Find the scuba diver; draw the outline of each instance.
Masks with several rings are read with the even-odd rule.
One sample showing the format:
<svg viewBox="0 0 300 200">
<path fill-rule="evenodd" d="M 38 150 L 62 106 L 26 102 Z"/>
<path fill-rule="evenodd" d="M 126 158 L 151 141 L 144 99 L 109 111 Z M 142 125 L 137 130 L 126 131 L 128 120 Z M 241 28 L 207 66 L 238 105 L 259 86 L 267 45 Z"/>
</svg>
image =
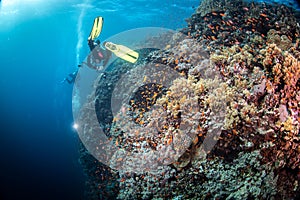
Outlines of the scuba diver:
<svg viewBox="0 0 300 200">
<path fill-rule="evenodd" d="M 84 62 L 88 67 L 97 70 L 102 70 L 106 65 L 108 62 L 110 58 L 112 53 L 101 46 L 101 44 L 100 40 L 95 40 L 100 34 L 101 33 L 104 20 L 103 17 L 97 17 L 94 19 L 94 23 L 92 29 L 88 38 L 88 45 L 90 49 L 91 53 L 88 55 L 87 60 L 88 61 Z"/>
<path fill-rule="evenodd" d="M 90 49 L 91 53 L 88 56 L 86 62 L 82 62 L 85 64 L 90 68 L 99 71 L 103 69 L 105 65 L 106 66 L 112 55 L 112 53 L 116 55 L 118 57 L 122 59 L 131 63 L 135 63 L 137 60 L 139 56 L 139 54 L 125 46 L 112 43 L 113 42 L 103 42 L 103 47 L 101 44 L 100 40 L 97 39 L 99 36 L 102 30 L 103 22 L 104 21 L 103 17 L 97 17 L 94 19 L 94 23 L 92 29 L 88 38 L 88 45 Z M 63 83 L 67 82 L 70 84 L 74 83 L 76 79 L 80 65 L 78 65 L 78 69 L 74 72 L 69 74 L 66 78 L 65 78 L 60 82 Z"/>
<path fill-rule="evenodd" d="M 60 82 L 62 84 L 66 82 L 68 82 L 70 84 L 74 83 L 76 79 L 76 77 L 78 73 L 79 69 L 81 66 L 82 65 L 78 65 L 78 66 L 77 70 L 72 73 L 71 73 Z"/>
<path fill-rule="evenodd" d="M 136 62 L 139 56 L 140 55 L 136 52 L 122 45 L 118 45 L 111 42 L 104 42 L 102 47 L 100 40 L 95 40 L 100 34 L 102 30 L 104 20 L 103 17 L 97 17 L 94 19 L 94 23 L 92 29 L 88 38 L 88 45 L 90 49 L 91 52 L 88 57 L 86 62 L 84 62 L 88 67 L 94 69 L 98 70 L 102 70 L 107 64 L 113 52 L 117 57 L 118 57 L 129 62 L 134 63 Z"/>
<path fill-rule="evenodd" d="M 104 21 L 103 17 L 97 17 L 94 19 L 94 23 L 92 29 L 88 38 L 88 45 L 90 49 L 91 52 L 87 58 L 87 62 L 82 62 L 87 65 L 89 68 L 94 69 L 98 71 L 102 70 L 107 64 L 112 55 L 112 53 L 118 57 L 126 61 L 131 63 L 135 63 L 138 59 L 139 57 L 139 53 L 135 51 L 134 51 L 127 47 L 122 45 L 115 44 L 111 42 L 104 42 L 102 47 L 100 40 L 96 40 L 99 36 L 102 30 L 103 22 Z M 65 78 L 60 82 L 63 83 L 67 82 L 70 84 L 74 83 L 76 79 L 80 65 L 78 65 L 78 69 L 74 72 L 69 74 L 66 78 Z"/>
</svg>

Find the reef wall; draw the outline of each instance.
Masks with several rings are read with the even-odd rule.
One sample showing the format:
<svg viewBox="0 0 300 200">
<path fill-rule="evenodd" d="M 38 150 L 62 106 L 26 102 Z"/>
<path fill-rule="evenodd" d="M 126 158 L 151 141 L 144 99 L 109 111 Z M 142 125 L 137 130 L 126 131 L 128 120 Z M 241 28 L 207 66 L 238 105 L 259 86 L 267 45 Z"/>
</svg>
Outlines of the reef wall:
<svg viewBox="0 0 300 200">
<path fill-rule="evenodd" d="M 167 40 L 168 44 L 165 48 L 157 51 L 144 52 L 143 58 L 135 66 L 119 60 L 113 63 L 110 71 L 106 71 L 95 83 L 97 90 L 96 99 L 90 99 L 90 103 L 96 103 L 98 121 L 105 133 L 118 146 L 136 152 L 146 152 L 150 149 L 155 150 L 162 148 L 176 158 L 174 162 L 140 173 L 135 173 L 130 167 L 117 171 L 109 168 L 91 157 L 82 144 L 81 147 L 81 162 L 88 177 L 87 199 L 295 199 L 300 198 L 300 81 L 299 13 L 292 8 L 280 4 L 250 3 L 239 1 L 223 0 L 225 1 L 203 1 L 192 16 L 187 20 L 188 26 L 180 31 L 186 38 L 179 40 L 175 35 L 150 39 L 144 42 L 155 42 L 160 39 Z M 156 126 L 157 134 L 151 134 L 140 129 L 137 137 L 123 131 L 127 124 L 112 116 L 110 97 L 117 82 L 126 72 L 145 64 L 154 67 L 161 64 L 177 71 L 180 76 L 168 87 L 153 83 L 140 88 L 127 104 L 125 113 L 132 122 L 143 127 Z M 183 123 L 183 116 L 189 127 L 196 125 L 188 133 L 189 141 L 182 142 L 184 136 L 180 127 Z M 160 107 L 160 112 L 150 112 L 151 108 L 154 104 Z M 190 115 L 183 115 L 183 110 L 189 110 Z M 142 71 L 131 76 L 143 76 Z M 128 82 L 126 87 L 131 87 L 132 83 Z M 162 117 L 167 122 L 161 122 Z"/>
</svg>

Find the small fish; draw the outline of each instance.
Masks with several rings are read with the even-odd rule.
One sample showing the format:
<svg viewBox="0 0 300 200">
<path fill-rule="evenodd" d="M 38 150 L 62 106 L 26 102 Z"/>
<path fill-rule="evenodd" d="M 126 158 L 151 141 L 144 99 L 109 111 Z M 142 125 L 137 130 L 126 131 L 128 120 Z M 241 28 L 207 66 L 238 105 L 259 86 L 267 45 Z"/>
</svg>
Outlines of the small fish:
<svg viewBox="0 0 300 200">
<path fill-rule="evenodd" d="M 211 29 L 214 29 L 214 26 L 211 24 L 206 25 Z"/>
<path fill-rule="evenodd" d="M 259 15 L 266 18 L 268 16 L 264 13 L 262 13 Z"/>
<path fill-rule="evenodd" d="M 195 146 L 198 142 L 198 137 L 195 137 L 194 141 L 193 139 L 193 143 Z"/>
<path fill-rule="evenodd" d="M 125 180 L 125 178 L 123 178 L 119 181 L 122 182 L 126 181 Z"/>
<path fill-rule="evenodd" d="M 117 159 L 117 162 L 120 162 L 124 159 L 121 157 Z"/>
<path fill-rule="evenodd" d="M 245 11 L 249 11 L 249 8 L 245 7 L 243 7 L 244 12 Z"/>
<path fill-rule="evenodd" d="M 167 144 L 170 145 L 172 142 L 173 138 L 171 137 L 167 140 Z"/>
<path fill-rule="evenodd" d="M 218 39 L 214 36 L 211 36 L 212 40 L 214 40 L 214 41 Z"/>
<path fill-rule="evenodd" d="M 234 135 L 238 135 L 238 133 L 234 128 L 232 131 Z"/>
<path fill-rule="evenodd" d="M 144 76 L 143 82 L 146 82 L 147 78 L 147 76 Z"/>
</svg>

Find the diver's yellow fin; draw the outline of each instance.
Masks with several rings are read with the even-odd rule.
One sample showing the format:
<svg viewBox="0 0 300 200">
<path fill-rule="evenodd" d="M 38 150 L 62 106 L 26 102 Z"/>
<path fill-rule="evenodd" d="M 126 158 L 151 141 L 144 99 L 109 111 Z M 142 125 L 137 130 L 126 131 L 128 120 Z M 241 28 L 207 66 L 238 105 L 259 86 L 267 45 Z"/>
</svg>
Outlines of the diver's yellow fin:
<svg viewBox="0 0 300 200">
<path fill-rule="evenodd" d="M 123 45 L 113 44 L 115 43 L 110 42 L 106 42 L 105 44 L 105 48 L 109 50 L 114 53 L 117 57 L 121 57 L 120 58 L 129 62 L 134 63 L 136 62 L 139 56 L 138 52 L 134 51 L 127 47 Z"/>
<path fill-rule="evenodd" d="M 100 34 L 102 30 L 102 26 L 104 21 L 104 18 L 102 17 L 98 17 L 94 19 L 94 23 L 92 29 L 88 38 L 88 40 L 95 40 Z"/>
</svg>

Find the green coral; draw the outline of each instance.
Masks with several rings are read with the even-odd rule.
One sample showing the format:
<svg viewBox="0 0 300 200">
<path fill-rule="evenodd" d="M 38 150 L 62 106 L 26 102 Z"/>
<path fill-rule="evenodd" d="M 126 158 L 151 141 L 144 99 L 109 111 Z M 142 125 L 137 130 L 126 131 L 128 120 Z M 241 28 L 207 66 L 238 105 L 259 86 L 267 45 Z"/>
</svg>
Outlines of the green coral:
<svg viewBox="0 0 300 200">
<path fill-rule="evenodd" d="M 272 43 L 276 44 L 279 48 L 283 50 L 287 50 L 292 46 L 292 42 L 290 38 L 289 38 L 285 35 L 281 35 L 281 36 L 278 34 L 276 30 L 272 29 L 268 32 L 267 37 L 267 41 L 268 43 Z"/>
<path fill-rule="evenodd" d="M 206 196 L 207 194 L 211 194 L 211 199 L 233 199 L 237 200 L 240 199 L 242 200 L 250 198 L 258 199 L 268 197 L 270 198 L 276 194 L 276 183 L 277 179 L 275 178 L 273 173 L 269 173 L 267 165 L 262 165 L 258 160 L 260 157 L 259 151 L 254 151 L 249 153 L 240 153 L 238 158 L 231 163 L 227 163 L 220 159 L 216 159 L 209 161 L 198 161 L 198 167 L 202 170 L 204 174 L 207 179 L 202 185 L 198 186 L 197 191 L 200 191 L 200 197 Z"/>
</svg>

